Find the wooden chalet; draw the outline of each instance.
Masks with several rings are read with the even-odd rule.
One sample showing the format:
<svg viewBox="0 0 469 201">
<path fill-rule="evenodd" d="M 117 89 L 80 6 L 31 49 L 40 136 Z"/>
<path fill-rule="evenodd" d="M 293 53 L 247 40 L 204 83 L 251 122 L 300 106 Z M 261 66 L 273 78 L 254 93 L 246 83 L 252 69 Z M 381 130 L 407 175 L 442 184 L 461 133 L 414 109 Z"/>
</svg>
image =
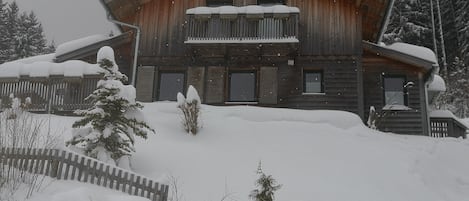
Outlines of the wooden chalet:
<svg viewBox="0 0 469 201">
<path fill-rule="evenodd" d="M 139 100 L 149 102 L 153 101 L 176 100 L 176 92 L 184 92 L 190 84 L 197 89 L 204 103 L 215 105 L 231 105 L 248 104 L 261 106 L 306 109 L 320 109 L 341 110 L 357 113 L 365 122 L 373 106 L 381 118 L 378 126 L 380 130 L 410 135 L 429 135 L 433 132 L 444 130 L 453 124 L 466 131 L 466 127 L 455 122 L 444 124 L 431 124 L 428 94 L 434 96 L 440 92 L 427 89 L 438 67 L 436 61 L 379 45 L 393 5 L 393 0 L 190 0 L 101 0 L 113 20 L 120 22 L 119 26 L 124 33 L 133 29 L 123 23 L 138 27 L 140 36 L 137 64 L 135 71 L 137 94 Z M 135 42 L 129 48 L 137 46 Z"/>
<path fill-rule="evenodd" d="M 116 23 L 124 34 L 113 41 L 96 43 L 67 54 L 55 57 L 58 62 L 70 59 L 89 60 L 102 44 L 114 46 L 117 50 L 119 67 L 136 83 L 138 100 L 145 102 L 175 100 L 177 92 L 183 92 L 192 84 L 198 91 L 203 103 L 215 105 L 251 105 L 288 108 L 341 110 L 356 113 L 366 122 L 370 113 L 370 108 L 374 106 L 377 115 L 381 116 L 378 128 L 384 131 L 414 135 L 465 137 L 466 126 L 452 118 L 431 118 L 429 103 L 441 91 L 429 88 L 438 69 L 436 60 L 379 44 L 388 20 L 394 0 L 101 0 L 112 22 Z M 428 51 L 421 48 L 416 52 Z"/>
</svg>

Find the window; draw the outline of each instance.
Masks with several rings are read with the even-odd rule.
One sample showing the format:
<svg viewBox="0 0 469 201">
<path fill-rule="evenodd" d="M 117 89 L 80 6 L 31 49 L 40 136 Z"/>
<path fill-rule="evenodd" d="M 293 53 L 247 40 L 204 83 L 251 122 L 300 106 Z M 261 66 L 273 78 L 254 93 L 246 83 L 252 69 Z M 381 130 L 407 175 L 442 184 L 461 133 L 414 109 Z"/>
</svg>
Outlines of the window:
<svg viewBox="0 0 469 201">
<path fill-rule="evenodd" d="M 256 73 L 254 72 L 231 72 L 229 75 L 229 101 L 232 102 L 255 102 L 257 101 L 256 94 Z"/>
<path fill-rule="evenodd" d="M 405 85 L 405 77 L 403 76 L 395 76 L 391 77 L 384 77 L 384 93 L 385 105 L 403 105 L 407 106 L 407 101 Z"/>
<path fill-rule="evenodd" d="M 185 75 L 184 73 L 176 72 L 173 72 L 169 73 L 160 73 L 159 86 L 159 93 L 158 100 L 161 101 L 167 100 L 171 101 L 175 101 L 177 98 L 177 93 L 179 92 L 183 92 L 184 90 L 185 79 Z"/>
<path fill-rule="evenodd" d="M 207 0 L 206 2 L 208 7 L 216 7 L 220 6 L 233 5 L 233 0 Z"/>
<path fill-rule="evenodd" d="M 304 71 L 303 82 L 304 82 L 303 87 L 303 92 L 306 93 L 324 93 L 323 80 L 323 72 L 321 71 Z"/>
<path fill-rule="evenodd" d="M 280 4 L 283 5 L 285 4 L 285 0 L 258 0 L 257 3 L 258 1 L 258 5 L 276 5 Z"/>
</svg>

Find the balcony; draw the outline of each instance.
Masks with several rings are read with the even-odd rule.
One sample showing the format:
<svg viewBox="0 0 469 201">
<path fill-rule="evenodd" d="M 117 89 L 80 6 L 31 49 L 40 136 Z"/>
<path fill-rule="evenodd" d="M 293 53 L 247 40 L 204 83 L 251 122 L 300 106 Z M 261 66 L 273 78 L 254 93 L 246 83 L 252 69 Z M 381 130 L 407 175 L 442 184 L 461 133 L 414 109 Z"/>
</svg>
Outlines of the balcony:
<svg viewBox="0 0 469 201">
<path fill-rule="evenodd" d="M 186 44 L 252 44 L 267 43 L 271 44 L 298 43 L 298 31 L 299 9 L 295 7 L 290 7 L 282 5 L 268 6 L 261 6 L 254 5 L 242 7 L 227 6 L 215 7 L 199 7 L 186 10 L 187 17 Z"/>
</svg>

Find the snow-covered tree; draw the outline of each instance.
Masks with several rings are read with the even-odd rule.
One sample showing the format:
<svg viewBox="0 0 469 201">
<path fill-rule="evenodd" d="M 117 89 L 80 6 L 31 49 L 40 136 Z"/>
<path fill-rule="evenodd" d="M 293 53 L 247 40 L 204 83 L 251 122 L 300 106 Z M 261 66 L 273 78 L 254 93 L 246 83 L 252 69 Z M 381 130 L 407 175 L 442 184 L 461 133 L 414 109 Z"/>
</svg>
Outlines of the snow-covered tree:
<svg viewBox="0 0 469 201">
<path fill-rule="evenodd" d="M 1 0 L 0 1 L 0 49 L 0 64 L 3 63 L 8 60 L 9 56 L 7 49 L 10 47 L 8 38 L 9 34 L 7 27 L 8 23 L 8 19 L 7 16 L 8 16 L 6 4 Z"/>
<path fill-rule="evenodd" d="M 177 98 L 178 108 L 182 111 L 183 115 L 183 118 L 182 123 L 186 132 L 196 135 L 200 127 L 198 119 L 200 115 L 201 101 L 197 91 L 192 85 L 190 85 L 186 94 L 186 98 L 182 93 L 177 93 Z"/>
<path fill-rule="evenodd" d="M 281 185 L 277 185 L 277 184 L 276 180 L 271 176 L 273 175 L 268 175 L 268 176 L 264 173 L 263 172 L 261 167 L 261 163 L 259 163 L 257 174 L 261 176 L 259 178 L 256 182 L 256 185 L 257 189 L 253 190 L 250 195 L 250 198 L 255 201 L 272 201 L 275 199 L 274 195 L 275 191 L 279 190 L 281 187 Z"/>
<path fill-rule="evenodd" d="M 109 163 L 118 162 L 125 156 L 129 156 L 135 151 L 134 144 L 135 140 L 134 136 L 138 136 L 147 139 L 147 133 L 154 133 L 154 130 L 148 126 L 144 119 L 141 109 L 143 106 L 136 101 L 136 95 L 135 88 L 130 85 L 124 85 L 122 82 L 127 80 L 127 77 L 119 71 L 114 59 L 114 51 L 109 47 L 105 46 L 100 49 L 97 56 L 97 60 L 99 65 L 104 71 L 103 79 L 98 82 L 97 89 L 85 100 L 89 100 L 93 103 L 92 107 L 86 110 L 77 110 L 76 114 L 85 116 L 80 120 L 76 121 L 73 125 L 75 129 L 71 140 L 67 142 L 67 145 L 81 145 L 87 155 Z"/>
<path fill-rule="evenodd" d="M 18 23 L 18 27 L 17 34 L 15 34 L 13 42 L 14 44 L 14 51 L 18 58 L 13 58 L 15 59 L 24 58 L 32 56 L 43 54 L 46 47 L 46 41 L 43 32 L 42 25 L 38 22 L 37 18 L 33 12 L 31 12 L 28 14 L 25 13 L 21 14 Z"/>
<path fill-rule="evenodd" d="M 438 104 L 441 109 L 448 109 L 452 111 L 457 117 L 465 118 L 469 117 L 469 70 L 465 65 L 462 60 L 456 57 L 451 67 L 455 70 L 449 74 L 449 82 L 447 82 L 448 88 L 446 92 L 440 95 Z"/>
<path fill-rule="evenodd" d="M 395 42 L 403 42 L 418 45 L 425 46 L 431 48 L 432 46 L 432 42 L 431 17 L 428 2 L 423 1 L 411 0 L 396 0 L 392 12 L 391 18 L 385 34 L 383 40 L 386 44 L 391 44 Z"/>
</svg>

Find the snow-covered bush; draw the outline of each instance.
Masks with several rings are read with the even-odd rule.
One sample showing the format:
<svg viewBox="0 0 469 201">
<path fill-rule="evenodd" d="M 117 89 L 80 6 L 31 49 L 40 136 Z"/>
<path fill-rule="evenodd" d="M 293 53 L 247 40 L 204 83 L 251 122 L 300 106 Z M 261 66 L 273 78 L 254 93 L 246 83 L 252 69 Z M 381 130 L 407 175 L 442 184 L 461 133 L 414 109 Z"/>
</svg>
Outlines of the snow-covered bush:
<svg viewBox="0 0 469 201">
<path fill-rule="evenodd" d="M 116 163 L 128 168 L 129 164 L 122 164 L 122 161 L 128 161 L 127 159 L 121 160 L 122 157 L 129 156 L 135 151 L 134 144 L 134 136 L 138 136 L 147 139 L 147 133 L 154 133 L 155 131 L 147 125 L 141 110 L 144 107 L 136 101 L 136 96 L 135 87 L 128 85 L 124 85 L 122 82 L 127 80 L 127 77 L 119 71 L 114 59 L 114 52 L 112 48 L 105 46 L 100 49 L 97 56 L 97 61 L 100 67 L 104 69 L 104 75 L 97 85 L 97 89 L 85 99 L 92 102 L 93 106 L 86 110 L 81 110 L 75 111 L 76 114 L 85 116 L 80 120 L 76 121 L 73 125 L 74 130 L 72 139 L 66 143 L 83 148 L 86 155 L 93 157 L 105 162 L 117 164 Z"/>
<path fill-rule="evenodd" d="M 201 102 L 197 90 L 191 85 L 189 85 L 187 93 L 185 98 L 184 95 L 180 93 L 177 94 L 177 103 L 178 108 L 182 111 L 183 115 L 182 123 L 184 128 L 186 132 L 196 135 L 200 127 L 198 119 L 200 115 Z"/>
<path fill-rule="evenodd" d="M 9 115 L 8 116 L 8 118 L 13 119 L 20 115 L 31 103 L 31 101 L 30 97 L 25 98 L 25 99 L 24 103 L 20 98 L 16 97 L 15 96 L 12 92 L 9 96 L 8 101 L 4 102 L 5 105 L 2 106 L 1 103 L 3 102 L 0 102 L 0 106 L 4 107 L 5 109 L 5 114 Z"/>
<path fill-rule="evenodd" d="M 35 148 L 54 148 L 56 144 L 57 140 L 49 133 L 45 135 L 40 133 L 45 132 L 47 123 L 44 119 L 38 118 L 34 115 L 23 110 L 22 107 L 24 107 L 29 100 L 26 100 L 25 103 L 21 103 L 20 99 L 11 95 L 10 98 L 9 107 L 5 111 L 0 113 L 0 148 L 24 148 L 28 149 Z M 42 189 L 43 175 L 28 173 L 26 169 L 13 165 L 5 163 L 2 164 L 2 160 L 0 160 L 0 200 L 14 200 L 13 197 L 20 197 L 29 198 L 32 194 L 34 192 Z M 26 189 L 24 191 L 19 189 Z"/>
<path fill-rule="evenodd" d="M 271 176 L 273 175 L 268 175 L 268 176 L 264 173 L 263 172 L 261 168 L 261 163 L 259 163 L 258 172 L 256 173 L 260 175 L 259 179 L 257 179 L 255 184 L 256 184 L 257 189 L 253 190 L 249 196 L 252 200 L 257 201 L 272 201 L 275 199 L 274 195 L 275 191 L 279 190 L 281 187 L 281 185 L 277 185 L 277 184 L 276 180 Z"/>
<path fill-rule="evenodd" d="M 372 129 L 377 130 L 377 126 L 376 125 L 379 115 L 377 114 L 375 109 L 374 106 L 370 106 L 369 116 L 368 119 L 367 123 L 368 127 Z"/>
</svg>

